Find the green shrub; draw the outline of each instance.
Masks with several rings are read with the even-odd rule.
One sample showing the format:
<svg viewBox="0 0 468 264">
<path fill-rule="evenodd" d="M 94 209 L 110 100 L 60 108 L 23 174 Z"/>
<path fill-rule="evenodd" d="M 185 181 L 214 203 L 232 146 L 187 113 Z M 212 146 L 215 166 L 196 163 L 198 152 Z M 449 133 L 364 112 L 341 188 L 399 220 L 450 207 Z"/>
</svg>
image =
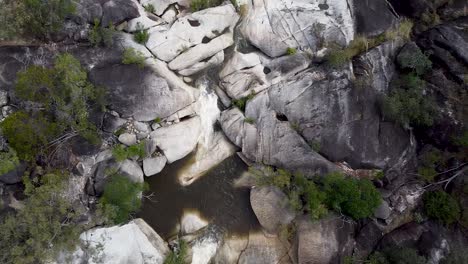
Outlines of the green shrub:
<svg viewBox="0 0 468 264">
<path fill-rule="evenodd" d="M 50 0 L 46 1 L 38 0 L 24 0 L 20 1 L 14 0 L 3 0 L 0 9 L 0 21 L 2 25 L 2 29 L 0 29 L 0 38 L 14 38 L 18 36 L 28 38 L 32 36 L 41 39 L 45 39 L 49 38 L 50 34 L 60 31 L 63 27 L 63 23 L 66 17 L 75 12 L 75 5 L 73 1 L 69 0 Z"/>
<path fill-rule="evenodd" d="M 140 68 L 144 67 L 145 57 L 143 53 L 134 49 L 135 48 L 127 48 L 124 50 L 122 62 L 124 64 L 135 64 L 139 66 Z"/>
<path fill-rule="evenodd" d="M 148 29 L 144 29 L 142 25 L 139 22 L 137 25 L 137 29 L 134 34 L 134 40 L 138 43 L 145 45 L 149 39 L 149 34 Z"/>
<path fill-rule="evenodd" d="M 297 49 L 296 48 L 288 47 L 286 51 L 287 55 L 295 55 L 297 53 Z"/>
<path fill-rule="evenodd" d="M 154 5 L 150 4 L 146 4 L 148 5 L 143 5 L 145 11 L 149 13 L 155 13 L 156 10 L 155 9 Z"/>
<path fill-rule="evenodd" d="M 120 162 L 126 159 L 136 157 L 140 158 L 145 156 L 145 142 L 141 142 L 138 144 L 127 147 L 123 145 L 119 144 L 114 147 L 112 151 L 113 155 L 113 156 L 116 160 L 116 161 Z"/>
<path fill-rule="evenodd" d="M 342 175 L 338 173 L 332 173 L 325 176 L 323 180 L 324 190 L 327 195 L 326 201 L 329 208 L 331 208 L 350 216 L 355 219 L 359 219 L 368 217 L 372 215 L 374 211 L 381 203 L 381 198 L 380 194 L 369 180 L 363 179 L 358 179 L 346 178 Z"/>
<path fill-rule="evenodd" d="M 312 219 L 319 219 L 326 215 L 328 211 L 325 205 L 326 193 L 319 189 L 313 181 L 309 181 L 303 176 L 297 173 L 294 178 L 294 184 L 295 188 L 299 191 L 300 196 L 302 196 L 305 203 L 306 208 Z"/>
<path fill-rule="evenodd" d="M 107 219 L 110 223 L 119 224 L 128 220 L 131 214 L 137 211 L 141 206 L 141 194 L 147 187 L 142 183 L 135 183 L 126 177 L 116 174 L 110 176 L 109 181 L 105 184 L 103 196 L 100 199 L 100 203 Z"/>
<path fill-rule="evenodd" d="M 438 221 L 443 224 L 449 225 L 457 221 L 460 217 L 460 213 L 461 211 L 457 201 L 444 191 L 434 191 L 425 193 L 423 197 L 424 205 L 424 209 L 427 216 Z"/>
<path fill-rule="evenodd" d="M 418 49 L 414 51 L 410 53 L 411 52 L 401 53 L 399 56 L 399 60 L 403 68 L 412 70 L 417 75 L 422 75 L 432 68 L 432 63 L 426 55 L 421 52 L 422 51 Z"/>
<path fill-rule="evenodd" d="M 246 105 L 248 100 L 249 100 L 253 99 L 255 95 L 253 94 L 249 94 L 248 96 L 238 99 L 233 100 L 232 103 L 232 104 L 238 108 L 243 112 L 245 112 Z"/>
<path fill-rule="evenodd" d="M 54 62 L 54 67 L 49 69 L 37 66 L 31 66 L 18 73 L 17 83 L 15 87 L 15 93 L 18 99 L 35 102 L 38 107 L 33 107 L 31 113 L 19 112 L 9 117 L 0 126 L 11 145 L 16 151 L 20 159 L 30 160 L 34 158 L 38 152 L 43 153 L 46 145 L 66 131 L 84 136 L 95 141 L 99 140 L 96 127 L 88 119 L 88 109 L 103 102 L 101 92 L 88 81 L 86 71 L 81 66 L 79 61 L 68 53 L 58 55 Z"/>
<path fill-rule="evenodd" d="M 88 39 L 90 42 L 94 47 L 101 46 L 110 47 L 113 43 L 113 37 L 115 33 L 115 27 L 111 24 L 110 23 L 108 28 L 100 26 L 100 23 L 98 19 L 94 19 L 94 25 L 91 31 L 89 32 Z"/>
<path fill-rule="evenodd" d="M 187 242 L 183 240 L 179 240 L 178 243 L 178 247 L 173 249 L 168 255 L 164 261 L 164 264 L 184 264 L 188 254 L 188 246 Z"/>
<path fill-rule="evenodd" d="M 384 116 L 406 127 L 411 125 L 422 126 L 432 126 L 436 113 L 434 100 L 429 95 L 424 95 L 423 91 L 424 81 L 414 74 L 410 74 L 401 76 L 396 87 L 394 87 L 388 96 L 383 99 L 382 110 Z"/>
<path fill-rule="evenodd" d="M 222 5 L 223 0 L 192 0 L 191 4 L 190 5 L 191 11 L 194 12 L 198 11 L 212 7 L 219 6 L 221 3 Z"/>
<path fill-rule="evenodd" d="M 57 138 L 63 131 L 63 127 L 56 123 L 49 121 L 43 114 L 37 114 L 33 116 L 25 112 L 19 111 L 9 116 L 0 124 L 0 128 L 2 129 L 3 133 L 8 140 L 10 147 L 14 149 L 17 153 L 18 158 L 22 160 L 31 161 L 35 159 L 37 154 L 44 154 L 47 144 L 53 139 Z"/>
<path fill-rule="evenodd" d="M 9 172 L 15 169 L 19 164 L 19 160 L 17 156 L 16 152 L 14 149 L 10 148 L 7 152 L 0 151 L 0 176 Z"/>
<path fill-rule="evenodd" d="M 57 258 L 55 258 L 61 251 L 74 250 L 77 243 L 79 235 L 82 229 L 77 223 L 80 213 L 75 210 L 72 204 L 63 193 L 66 188 L 66 176 L 55 174 L 47 174 L 41 178 L 39 182 L 32 183 L 27 176 L 23 177 L 26 198 L 23 202 L 24 207 L 14 213 L 7 214 L 0 222 L 0 263 L 26 263 L 24 264 L 47 263 Z"/>
</svg>

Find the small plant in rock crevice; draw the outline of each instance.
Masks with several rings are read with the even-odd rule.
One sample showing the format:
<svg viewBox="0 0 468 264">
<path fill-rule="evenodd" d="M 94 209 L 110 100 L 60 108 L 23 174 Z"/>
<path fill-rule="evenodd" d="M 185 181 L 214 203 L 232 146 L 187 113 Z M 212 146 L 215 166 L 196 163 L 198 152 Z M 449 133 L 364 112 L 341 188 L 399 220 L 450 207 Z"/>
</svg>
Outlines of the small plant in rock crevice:
<svg viewBox="0 0 468 264">
<path fill-rule="evenodd" d="M 143 53 L 134 49 L 135 48 L 126 48 L 124 51 L 122 61 L 123 64 L 135 64 L 142 68 L 144 67 L 145 57 Z"/>
<path fill-rule="evenodd" d="M 297 53 L 297 49 L 296 48 L 288 47 L 286 51 L 287 55 L 295 55 Z"/>
<path fill-rule="evenodd" d="M 143 25 L 141 23 L 137 23 L 137 28 L 134 34 L 134 40 L 138 43 L 145 45 L 149 39 L 149 34 L 148 29 L 144 29 Z"/>
</svg>

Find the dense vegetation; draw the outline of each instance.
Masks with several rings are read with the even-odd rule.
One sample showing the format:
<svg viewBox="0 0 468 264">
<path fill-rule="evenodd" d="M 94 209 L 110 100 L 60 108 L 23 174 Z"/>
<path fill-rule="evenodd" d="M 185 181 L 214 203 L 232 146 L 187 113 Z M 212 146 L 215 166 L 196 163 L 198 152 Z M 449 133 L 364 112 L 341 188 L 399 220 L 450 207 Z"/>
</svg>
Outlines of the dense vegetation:
<svg viewBox="0 0 468 264">
<path fill-rule="evenodd" d="M 140 158 L 145 156 L 145 142 L 141 142 L 138 144 L 127 147 L 123 145 L 119 144 L 114 147 L 112 151 L 114 157 L 116 161 L 122 161 L 126 159 L 133 158 Z"/>
<path fill-rule="evenodd" d="M 357 179 L 346 177 L 339 173 L 331 173 L 316 181 L 309 180 L 300 174 L 293 174 L 282 169 L 274 170 L 269 167 L 262 171 L 252 169 L 251 171 L 255 176 L 258 185 L 270 185 L 278 187 L 285 192 L 289 199 L 290 204 L 295 210 L 308 213 L 312 219 L 319 219 L 327 214 L 328 210 L 334 210 L 349 216 L 355 219 L 360 219 L 368 217 L 372 215 L 374 210 L 378 207 L 381 201 L 380 194 L 369 180 L 363 179 Z"/>
<path fill-rule="evenodd" d="M 19 160 L 18 158 L 15 150 L 11 148 L 10 148 L 6 151 L 0 151 L 0 175 L 2 175 L 11 171 L 15 169 L 19 164 Z"/>
<path fill-rule="evenodd" d="M 0 9 L 0 22 L 3 26 L 0 30 L 0 39 L 11 39 L 19 37 L 35 37 L 43 40 L 49 38 L 51 34 L 55 33 L 62 29 L 65 18 L 69 15 L 75 12 L 75 3 L 71 0 L 50 0 L 46 1 L 40 0 L 3 0 Z"/>
<path fill-rule="evenodd" d="M 71 250 L 76 243 L 79 233 L 82 231 L 80 226 L 76 224 L 80 213 L 75 210 L 70 201 L 65 198 L 63 193 L 66 188 L 67 177 L 58 172 L 44 175 L 40 179 L 36 178 L 32 182 L 26 175 L 23 179 L 25 190 L 26 199 L 22 201 L 23 207 L 16 212 L 7 214 L 0 223 L 0 262 L 5 264 L 12 263 L 29 263 L 33 264 L 38 263 L 42 263 L 48 260 L 52 260 L 61 250 L 66 249 Z"/>
<path fill-rule="evenodd" d="M 128 220 L 132 213 L 136 212 L 141 206 L 141 196 L 146 187 L 146 185 L 142 183 L 134 183 L 127 177 L 117 174 L 112 174 L 109 181 L 106 183 L 103 195 L 100 200 L 101 209 L 109 223 L 119 224 Z"/>
<path fill-rule="evenodd" d="M 457 201 L 447 193 L 443 191 L 434 191 L 432 192 L 425 193 L 424 197 L 423 197 L 425 213 L 430 217 L 441 223 L 446 225 L 451 224 L 458 220 L 460 216 L 460 208 Z"/>
<path fill-rule="evenodd" d="M 91 44 L 96 47 L 99 46 L 104 46 L 108 47 L 112 45 L 113 43 L 113 38 L 115 31 L 114 25 L 110 24 L 107 28 L 101 25 L 100 26 L 100 21 L 96 19 L 94 22 L 94 25 L 91 31 L 89 32 L 88 39 Z"/>
<path fill-rule="evenodd" d="M 56 57 L 53 69 L 34 65 L 19 73 L 15 93 L 17 98 L 30 103 L 28 108 L 8 116 L 0 126 L 11 147 L 16 151 L 20 159 L 31 161 L 35 159 L 37 155 L 46 156 L 51 150 L 53 146 L 59 144 L 73 136 L 80 135 L 96 145 L 99 141 L 96 127 L 88 121 L 89 109 L 92 105 L 103 105 L 102 91 L 89 83 L 86 72 L 73 56 L 65 53 Z"/>
</svg>

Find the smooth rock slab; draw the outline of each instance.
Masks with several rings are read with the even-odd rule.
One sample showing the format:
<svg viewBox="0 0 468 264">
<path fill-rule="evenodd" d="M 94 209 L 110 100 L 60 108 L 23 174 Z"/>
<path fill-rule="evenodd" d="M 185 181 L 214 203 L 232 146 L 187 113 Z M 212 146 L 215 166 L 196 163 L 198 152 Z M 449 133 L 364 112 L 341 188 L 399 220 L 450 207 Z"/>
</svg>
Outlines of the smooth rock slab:
<svg viewBox="0 0 468 264">
<path fill-rule="evenodd" d="M 258 187 L 251 189 L 250 196 L 250 200 L 252 208 L 260 223 L 265 230 L 271 234 L 275 234 L 280 230 L 281 226 L 286 226 L 294 219 L 295 215 L 294 211 L 290 207 L 288 198 L 281 190 L 276 187 L 270 186 L 265 187 Z"/>
<path fill-rule="evenodd" d="M 135 134 L 128 133 L 124 133 L 120 135 L 119 134 L 118 140 L 123 144 L 129 146 L 135 145 L 137 142 L 137 138 Z"/>
<path fill-rule="evenodd" d="M 206 44 L 200 44 L 196 46 L 181 54 L 168 64 L 169 68 L 173 70 L 181 70 L 187 68 L 208 58 L 212 56 L 230 46 L 234 44 L 233 35 L 229 33 L 220 36 L 212 40 Z"/>
<path fill-rule="evenodd" d="M 144 181 L 143 172 L 141 168 L 136 161 L 128 160 L 128 159 L 121 162 L 120 161 L 119 171 L 126 175 L 132 182 L 137 183 L 143 183 Z"/>
<path fill-rule="evenodd" d="M 165 166 L 168 159 L 164 156 L 159 156 L 157 157 L 151 158 L 147 158 L 143 160 L 143 170 L 145 175 L 148 176 L 152 176 L 162 171 L 162 170 Z"/>
<path fill-rule="evenodd" d="M 143 263 L 152 264 L 162 264 L 165 258 L 169 253 L 169 249 L 165 241 L 142 219 L 135 219 L 129 223 L 121 226 L 116 226 L 105 228 L 98 228 L 87 231 L 81 234 L 80 238 L 84 244 L 90 247 L 84 251 L 80 249 L 74 252 L 72 264 L 85 263 L 93 264 L 102 263 L 125 264 L 139 264 Z M 58 261 L 56 263 L 66 263 Z"/>
<path fill-rule="evenodd" d="M 150 137 L 155 140 L 157 145 L 163 152 L 167 158 L 169 164 L 180 159 L 186 156 L 194 150 L 197 144 L 201 131 L 201 127 L 200 118 L 197 116 L 187 120 L 167 127 L 163 127 L 151 132 Z"/>
<path fill-rule="evenodd" d="M 149 39 L 146 45 L 158 59 L 168 62 L 172 61 L 176 57 L 187 49 L 202 43 L 207 39 L 209 40 L 217 37 L 227 30 L 234 27 L 239 18 L 232 4 L 215 7 L 206 9 L 180 18 L 173 24 L 169 30 L 163 31 L 157 33 L 151 34 Z M 213 55 L 220 50 L 217 50 Z"/>
</svg>

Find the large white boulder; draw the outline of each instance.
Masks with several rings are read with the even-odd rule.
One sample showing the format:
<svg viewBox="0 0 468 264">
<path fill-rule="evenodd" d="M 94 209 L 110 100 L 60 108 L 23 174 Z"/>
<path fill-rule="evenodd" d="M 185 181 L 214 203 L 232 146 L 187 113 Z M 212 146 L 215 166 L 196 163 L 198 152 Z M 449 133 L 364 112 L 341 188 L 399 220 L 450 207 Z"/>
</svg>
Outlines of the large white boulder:
<svg viewBox="0 0 468 264">
<path fill-rule="evenodd" d="M 153 131 L 150 135 L 151 138 L 154 139 L 157 145 L 162 151 L 167 158 L 169 164 L 180 159 L 186 156 L 194 150 L 197 144 L 200 135 L 201 129 L 200 118 L 197 116 L 187 120 L 167 127 L 163 127 Z"/>
<path fill-rule="evenodd" d="M 80 249 L 75 252 L 71 263 L 87 263 L 91 264 L 98 263 L 129 264 L 162 264 L 166 256 L 169 252 L 169 248 L 162 238 L 142 219 L 135 219 L 129 223 L 121 226 L 116 226 L 105 228 L 98 228 L 87 231 L 81 234 L 80 238 L 84 245 L 84 249 Z"/>
<path fill-rule="evenodd" d="M 255 46 L 271 57 L 277 57 L 285 54 L 288 48 L 310 49 L 315 52 L 327 43 L 335 42 L 343 45 L 348 43 L 353 38 L 354 32 L 354 25 L 349 6 L 347 1 L 341 0 L 331 0 L 327 1 L 307 0 L 282 1 L 274 0 L 253 0 L 249 5 L 249 11 L 242 24 L 241 29 L 242 34 Z"/>
<path fill-rule="evenodd" d="M 172 25 L 169 30 L 160 32 L 156 34 L 151 34 L 149 39 L 146 45 L 158 59 L 169 62 L 187 49 L 202 43 L 207 39 L 213 39 L 219 36 L 228 29 L 232 29 L 238 21 L 239 17 L 234 7 L 229 4 L 203 10 L 180 18 Z"/>
</svg>

